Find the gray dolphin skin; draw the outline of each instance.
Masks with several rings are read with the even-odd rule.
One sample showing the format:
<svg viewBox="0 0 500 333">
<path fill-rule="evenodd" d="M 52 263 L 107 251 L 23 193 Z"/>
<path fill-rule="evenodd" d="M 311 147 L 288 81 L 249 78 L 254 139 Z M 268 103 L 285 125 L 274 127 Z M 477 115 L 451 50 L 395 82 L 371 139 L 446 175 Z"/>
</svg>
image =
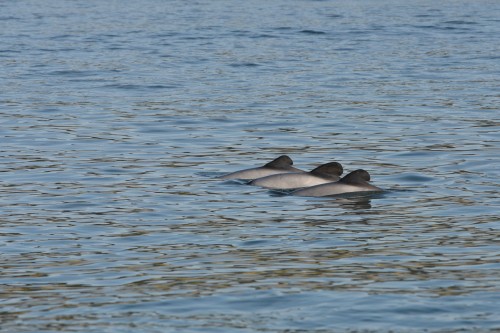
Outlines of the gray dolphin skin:
<svg viewBox="0 0 500 333">
<path fill-rule="evenodd" d="M 286 155 L 282 155 L 274 160 L 260 167 L 252 168 L 238 171 L 224 175 L 218 178 L 225 179 L 232 179 L 251 180 L 271 175 L 286 173 L 296 172 L 305 172 L 292 166 L 293 162 L 291 158 Z"/>
<path fill-rule="evenodd" d="M 308 172 L 277 174 L 264 177 L 253 180 L 250 184 L 270 189 L 293 189 L 318 185 L 333 182 L 339 180 L 343 172 L 343 169 L 341 164 L 337 162 L 330 162 L 317 167 L 309 172 Z"/>
<path fill-rule="evenodd" d="M 379 192 L 384 190 L 368 183 L 370 180 L 370 176 L 368 172 L 362 169 L 358 169 L 348 174 L 336 182 L 318 185 L 298 190 L 291 193 L 292 195 L 317 197 L 339 195 L 339 194 L 359 192 Z"/>
</svg>

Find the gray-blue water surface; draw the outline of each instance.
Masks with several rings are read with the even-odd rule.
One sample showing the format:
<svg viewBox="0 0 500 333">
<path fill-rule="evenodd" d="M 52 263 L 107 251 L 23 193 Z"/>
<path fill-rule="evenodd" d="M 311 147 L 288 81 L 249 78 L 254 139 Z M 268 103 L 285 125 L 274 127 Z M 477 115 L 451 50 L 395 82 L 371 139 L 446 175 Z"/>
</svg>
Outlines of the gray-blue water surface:
<svg viewBox="0 0 500 333">
<path fill-rule="evenodd" d="M 7 332 L 429 332 L 500 331 L 500 233 L 499 211 L 500 113 L 500 1 L 464 1 L 300 1 L 174 1 L 61 1 L 0 1 L 0 240 L 0 330 Z M 306 198 L 281 195 L 234 181 L 219 181 L 217 175 L 265 163 L 282 154 L 290 154 L 298 168 L 309 169 L 332 160 L 343 163 L 346 172 L 363 167 L 370 172 L 374 184 L 387 190 L 380 195 L 339 198 Z"/>
</svg>

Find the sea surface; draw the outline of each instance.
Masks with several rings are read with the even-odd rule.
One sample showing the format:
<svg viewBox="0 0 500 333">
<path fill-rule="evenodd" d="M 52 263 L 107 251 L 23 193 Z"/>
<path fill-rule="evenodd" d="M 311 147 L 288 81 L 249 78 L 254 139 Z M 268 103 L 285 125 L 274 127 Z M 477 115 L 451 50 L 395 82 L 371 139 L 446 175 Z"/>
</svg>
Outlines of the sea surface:
<svg viewBox="0 0 500 333">
<path fill-rule="evenodd" d="M 0 1 L 0 332 L 59 332 L 242 332 L 500 332 L 500 1 L 494 0 L 395 1 L 217 0 L 182 1 L 178 0 Z M 295 166 L 307 170 L 332 160 L 342 163 L 346 172 L 362 168 L 370 172 L 373 184 L 386 190 L 382 194 L 324 198 L 295 197 L 216 177 L 226 173 L 262 165 L 283 154 L 291 156 Z"/>
</svg>

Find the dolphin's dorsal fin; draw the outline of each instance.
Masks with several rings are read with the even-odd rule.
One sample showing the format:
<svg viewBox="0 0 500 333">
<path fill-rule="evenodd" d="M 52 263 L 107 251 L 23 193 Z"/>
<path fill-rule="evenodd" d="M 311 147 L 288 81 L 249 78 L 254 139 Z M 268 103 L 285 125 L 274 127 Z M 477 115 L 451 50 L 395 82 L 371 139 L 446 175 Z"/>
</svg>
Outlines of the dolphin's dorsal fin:
<svg viewBox="0 0 500 333">
<path fill-rule="evenodd" d="M 265 167 L 269 167 L 271 168 L 280 169 L 287 168 L 293 165 L 293 161 L 292 160 L 289 156 L 285 155 L 283 155 L 266 164 L 265 163 Z"/>
<path fill-rule="evenodd" d="M 309 172 L 312 174 L 321 177 L 333 178 L 337 178 L 342 175 L 343 171 L 343 168 L 341 164 L 337 162 L 331 162 L 319 166 L 311 171 Z"/>
<path fill-rule="evenodd" d="M 360 169 L 353 171 L 341 179 L 340 182 L 348 184 L 366 184 L 369 180 L 370 182 L 370 176 L 369 174 L 366 170 Z"/>
</svg>

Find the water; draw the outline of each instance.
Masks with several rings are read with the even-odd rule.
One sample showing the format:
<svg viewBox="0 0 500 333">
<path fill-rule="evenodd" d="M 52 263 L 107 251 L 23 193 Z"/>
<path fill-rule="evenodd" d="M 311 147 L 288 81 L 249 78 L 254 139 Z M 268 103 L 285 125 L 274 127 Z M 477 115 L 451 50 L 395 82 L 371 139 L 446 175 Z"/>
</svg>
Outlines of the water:
<svg viewBox="0 0 500 333">
<path fill-rule="evenodd" d="M 1 139 L 0 192 L 0 330 L 8 332 L 369 332 L 374 331 L 487 332 L 500 330 L 500 226 L 499 218 L 500 106 L 500 4 L 496 1 L 238 1 L 20 1 L 0 1 L 0 135 Z M 342 198 L 306 198 L 286 196 L 236 182 L 215 179 L 221 174 L 265 163 L 282 154 L 291 155 L 297 167 L 308 169 L 329 161 L 341 161 L 346 171 L 363 168 L 369 171 L 375 185 L 387 189 L 383 194 Z"/>
</svg>

